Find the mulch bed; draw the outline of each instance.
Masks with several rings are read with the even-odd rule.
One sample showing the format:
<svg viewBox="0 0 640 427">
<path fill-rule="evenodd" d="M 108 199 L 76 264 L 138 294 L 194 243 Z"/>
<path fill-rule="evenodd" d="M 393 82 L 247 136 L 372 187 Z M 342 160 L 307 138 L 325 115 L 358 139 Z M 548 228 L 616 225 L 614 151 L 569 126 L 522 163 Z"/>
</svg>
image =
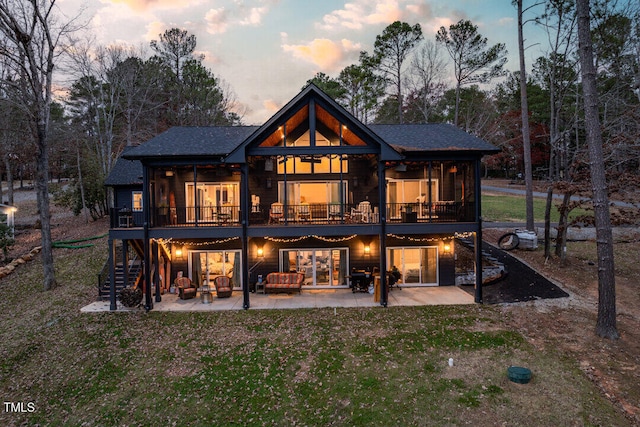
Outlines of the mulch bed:
<svg viewBox="0 0 640 427">
<path fill-rule="evenodd" d="M 529 301 L 541 299 L 564 298 L 570 295 L 564 291 L 556 284 L 548 280 L 533 269 L 510 254 L 486 242 L 483 242 L 483 250 L 505 265 L 507 273 L 505 277 L 494 283 L 483 286 L 483 303 L 488 304 L 509 303 Z M 464 286 L 463 289 L 473 295 L 474 291 L 473 286 Z"/>
</svg>

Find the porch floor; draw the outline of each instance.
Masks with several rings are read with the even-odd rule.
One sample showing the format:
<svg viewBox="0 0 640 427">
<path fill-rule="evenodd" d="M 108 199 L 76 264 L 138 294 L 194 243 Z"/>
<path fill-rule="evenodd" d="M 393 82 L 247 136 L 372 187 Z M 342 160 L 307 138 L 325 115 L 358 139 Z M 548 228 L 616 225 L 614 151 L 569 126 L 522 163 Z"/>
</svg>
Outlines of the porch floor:
<svg viewBox="0 0 640 427">
<path fill-rule="evenodd" d="M 360 292 L 352 293 L 350 289 L 331 289 L 307 290 L 303 289 L 301 293 L 288 294 L 284 293 L 266 294 L 250 293 L 250 309 L 289 309 L 334 307 L 338 308 L 357 307 L 380 307 L 379 301 L 375 303 L 371 294 Z M 389 292 L 388 307 L 403 306 L 474 304 L 474 298 L 467 292 L 456 286 L 443 286 L 441 287 L 407 287 Z M 180 300 L 176 294 L 163 294 L 161 302 L 154 302 L 154 311 L 209 311 L 242 310 L 243 305 L 242 291 L 234 291 L 230 298 L 217 298 L 214 293 L 212 304 L 202 304 L 199 293 L 197 298 L 186 300 Z M 98 312 L 109 311 L 110 303 L 106 301 L 98 301 L 81 308 L 81 312 Z M 137 311 L 142 310 L 125 308 L 118 303 L 118 311 Z"/>
</svg>

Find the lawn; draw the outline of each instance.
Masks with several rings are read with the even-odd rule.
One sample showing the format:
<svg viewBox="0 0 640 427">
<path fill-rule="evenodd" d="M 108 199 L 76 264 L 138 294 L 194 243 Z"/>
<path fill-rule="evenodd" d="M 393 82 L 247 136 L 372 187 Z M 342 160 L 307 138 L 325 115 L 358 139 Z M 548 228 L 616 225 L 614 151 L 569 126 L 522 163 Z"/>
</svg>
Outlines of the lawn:
<svg viewBox="0 0 640 427">
<path fill-rule="evenodd" d="M 499 308 L 480 305 L 358 309 L 269 310 L 198 313 L 80 313 L 79 308 L 95 299 L 95 277 L 108 253 L 104 239 L 94 247 L 77 250 L 55 249 L 59 287 L 43 294 L 37 284 L 42 283 L 41 265 L 36 260 L 20 267 L 16 273 L 0 281 L 0 329 L 1 387 L 4 402 L 32 402 L 34 412 L 11 413 L 5 410 L 0 414 L 0 425 L 73 425 L 102 426 L 321 425 L 355 426 L 494 425 L 614 425 L 630 425 L 581 372 L 576 361 L 553 348 L 541 350 L 511 328 Z M 511 365 L 524 365 L 533 371 L 532 383 L 522 385 L 508 381 L 505 370 Z"/>
<path fill-rule="evenodd" d="M 483 220 L 497 222 L 526 222 L 526 211 L 525 198 L 520 196 L 483 194 L 481 204 Z M 545 213 L 546 199 L 534 198 L 534 218 L 535 222 L 543 222 Z M 561 203 L 557 200 L 554 200 L 551 212 L 551 222 L 558 222 L 559 218 L 559 213 L 557 207 Z M 577 208 L 569 213 L 569 218 L 573 218 L 580 215 L 592 215 L 593 213 L 582 208 Z"/>
</svg>

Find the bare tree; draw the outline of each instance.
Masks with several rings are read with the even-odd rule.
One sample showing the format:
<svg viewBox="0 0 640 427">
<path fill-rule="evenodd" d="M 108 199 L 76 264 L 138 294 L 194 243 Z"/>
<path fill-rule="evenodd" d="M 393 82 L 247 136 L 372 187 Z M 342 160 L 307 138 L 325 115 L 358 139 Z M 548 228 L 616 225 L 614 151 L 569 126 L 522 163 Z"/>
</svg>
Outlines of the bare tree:
<svg viewBox="0 0 640 427">
<path fill-rule="evenodd" d="M 600 124 L 598 96 L 596 82 L 596 69 L 594 65 L 590 23 L 590 9 L 589 0 L 577 0 L 576 4 L 577 12 L 579 49 L 582 74 L 582 84 L 584 99 L 585 121 L 586 132 L 589 149 L 590 163 L 596 231 L 598 266 L 598 282 L 599 300 L 596 330 L 598 336 L 616 340 L 619 336 L 616 325 L 616 308 L 613 242 L 609 207 L 608 192 L 603 155 L 603 139 Z"/>
<path fill-rule="evenodd" d="M 423 115 L 424 122 L 428 122 L 430 118 L 431 112 L 438 100 L 443 97 L 446 86 L 444 79 L 446 68 L 446 61 L 441 57 L 439 46 L 431 40 L 427 40 L 416 52 L 412 60 L 411 65 L 408 85 L 411 87 L 411 91 L 416 99 L 417 107 Z"/>
<path fill-rule="evenodd" d="M 55 0 L 0 0 L 0 33 L 6 39 L 0 54 L 8 59 L 11 66 L 15 68 L 20 78 L 15 84 L 21 92 L 23 102 L 21 106 L 26 114 L 36 143 L 37 163 L 36 174 L 37 203 L 40 216 L 42 248 L 42 258 L 44 273 L 44 290 L 49 290 L 56 286 L 52 249 L 48 185 L 49 175 L 48 137 L 54 66 L 58 57 L 60 40 L 73 29 L 71 24 L 74 20 L 64 23 L 57 21 L 58 13 L 55 6 Z"/>
</svg>

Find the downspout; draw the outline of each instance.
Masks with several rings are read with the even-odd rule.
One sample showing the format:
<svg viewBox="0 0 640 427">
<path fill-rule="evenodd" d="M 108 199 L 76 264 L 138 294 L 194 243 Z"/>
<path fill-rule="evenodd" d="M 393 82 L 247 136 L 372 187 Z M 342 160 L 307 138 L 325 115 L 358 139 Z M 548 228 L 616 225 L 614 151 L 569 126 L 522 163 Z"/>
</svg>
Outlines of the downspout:
<svg viewBox="0 0 640 427">
<path fill-rule="evenodd" d="M 241 193 L 240 202 L 242 229 L 242 253 L 241 253 L 243 269 L 242 267 L 242 271 L 243 308 L 247 310 L 250 306 L 249 289 L 249 278 L 248 241 L 249 204 L 248 167 L 247 162 L 241 165 Z"/>
<path fill-rule="evenodd" d="M 380 274 L 381 298 L 380 303 L 383 307 L 387 307 L 388 303 L 388 299 L 386 263 L 386 186 L 384 162 L 380 160 L 378 163 L 378 176 L 379 198 L 379 238 Z"/>
<path fill-rule="evenodd" d="M 475 235 L 474 250 L 475 248 L 475 268 L 476 272 L 475 295 L 475 302 L 480 304 L 483 302 L 482 289 L 483 278 L 482 269 L 482 228 L 481 205 L 480 159 L 478 158 L 475 163 L 475 191 L 476 197 L 475 216 L 477 229 Z"/>
</svg>

